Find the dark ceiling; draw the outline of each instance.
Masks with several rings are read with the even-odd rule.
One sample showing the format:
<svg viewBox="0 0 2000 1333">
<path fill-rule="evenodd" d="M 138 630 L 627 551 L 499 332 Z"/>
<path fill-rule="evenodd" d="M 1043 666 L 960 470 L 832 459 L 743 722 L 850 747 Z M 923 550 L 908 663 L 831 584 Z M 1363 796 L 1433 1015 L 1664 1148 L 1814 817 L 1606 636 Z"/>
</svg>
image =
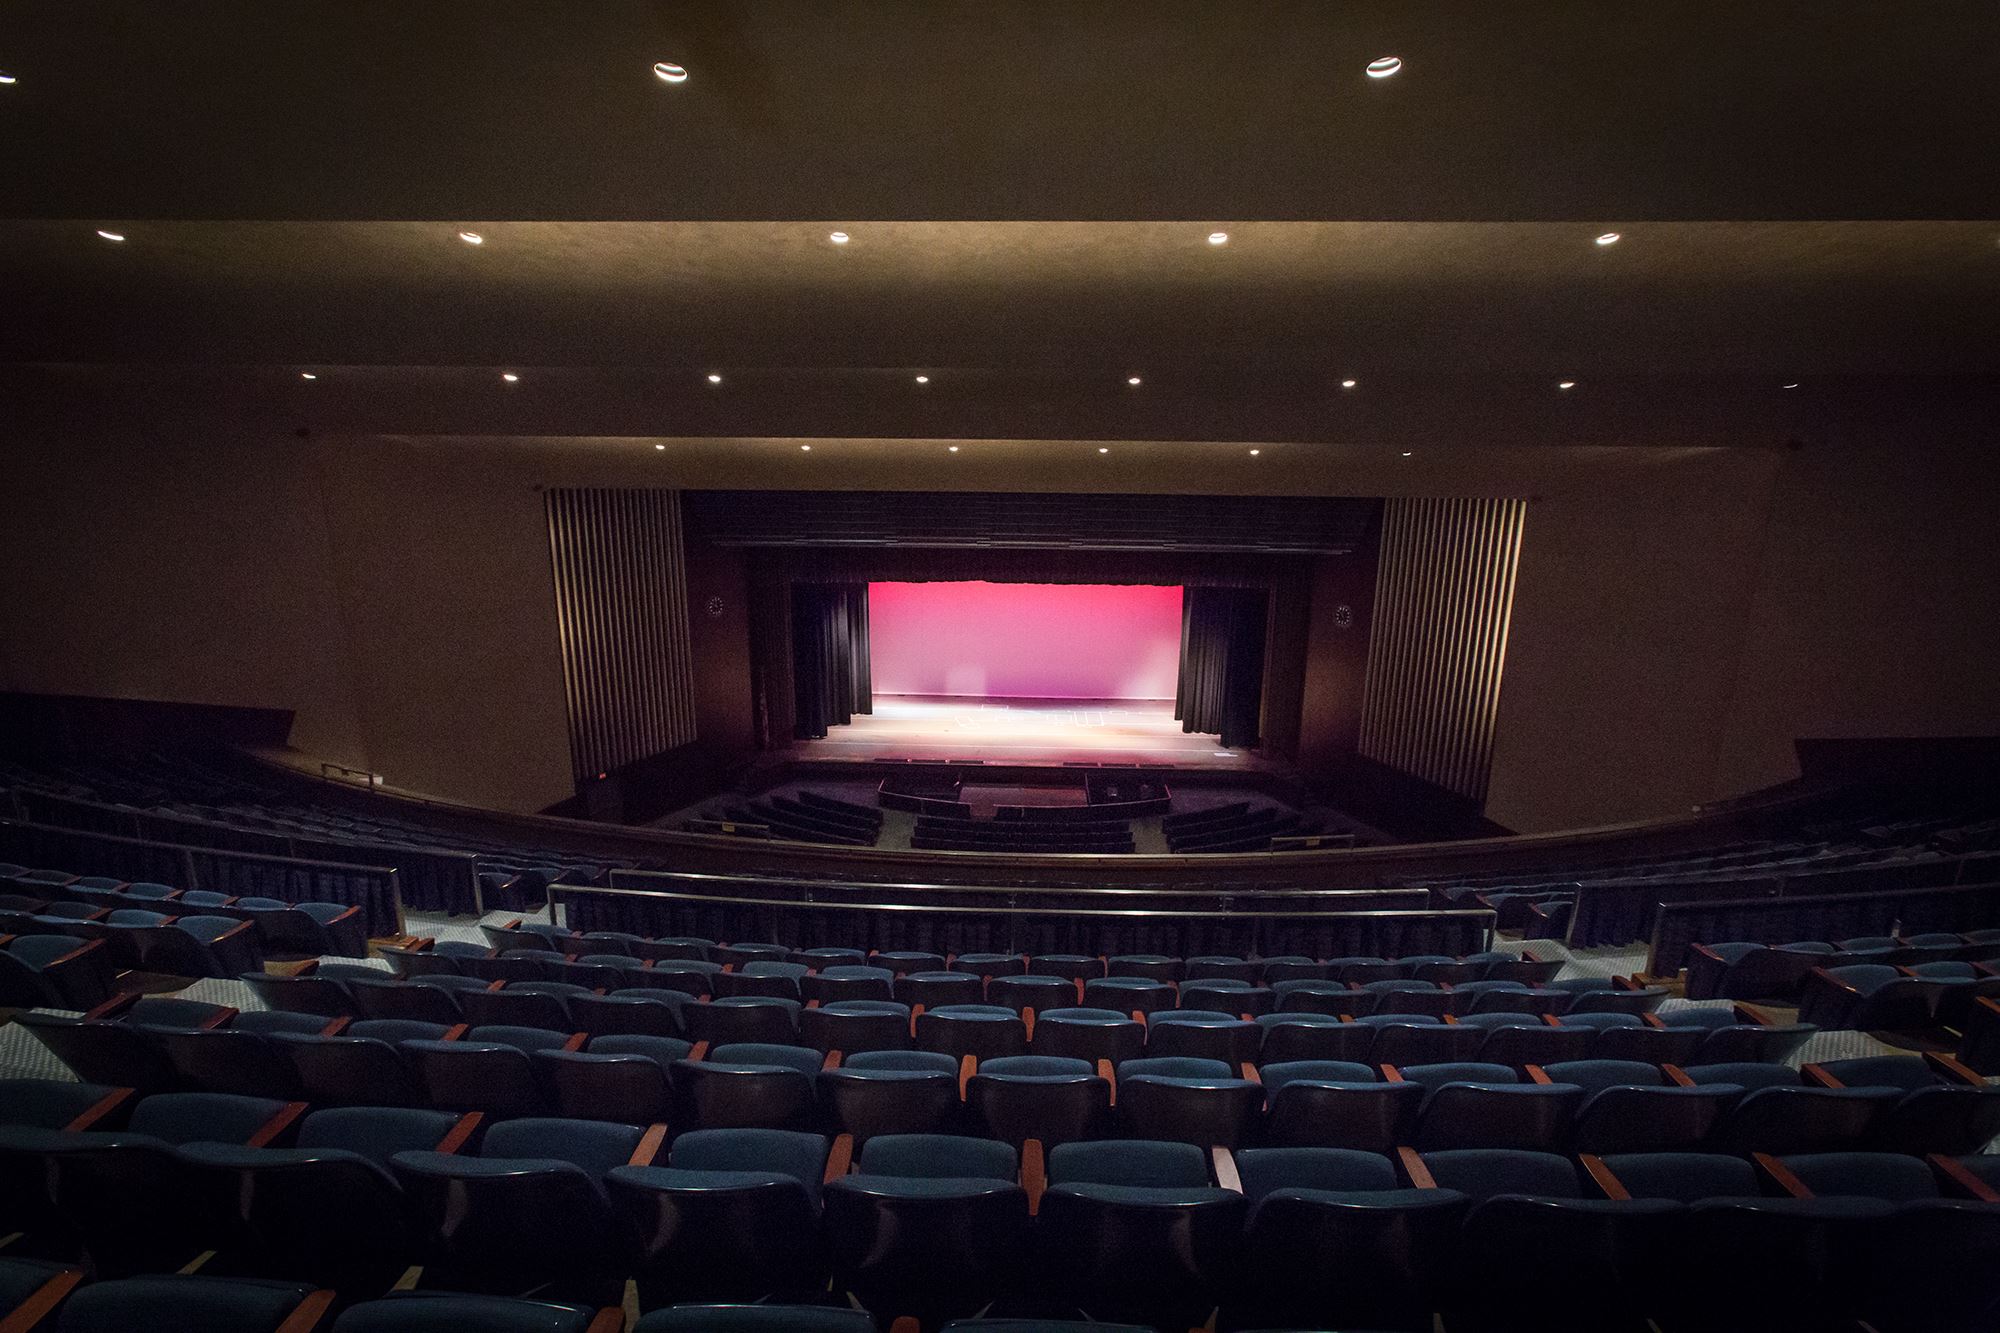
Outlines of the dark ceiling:
<svg viewBox="0 0 2000 1333">
<path fill-rule="evenodd" d="M 1867 392 L 1880 376 L 1951 377 L 1990 403 L 2000 349 L 2000 26 L 1989 3 L 1703 3 L 1134 0 L 587 0 L 9 0 L 0 36 L 0 211 L 0 392 L 48 420 L 167 411 L 375 432 L 1338 440 L 1410 427 L 1575 443 L 1667 440 L 1725 418 L 1781 438 L 1798 413 L 1782 383 Z M 1553 414 L 1555 378 L 1578 377 L 1595 399 Z M 1403 58 L 1396 78 L 1364 78 L 1370 58 Z M 663 58 L 691 71 L 678 87 L 652 77 Z"/>
<path fill-rule="evenodd" d="M 41 218 L 682 220 L 1055 219 L 1631 220 L 1988 219 L 2000 194 L 2000 27 L 1987 0 L 1664 0 L 1639 5 L 1586 0 L 262 0 L 9 0 L 0 29 L 0 67 L 20 80 L 0 93 L 0 215 Z M 1363 78 L 1366 62 L 1390 54 L 1407 62 L 1392 80 Z M 649 71 L 659 59 L 685 64 L 691 78 L 668 87 Z"/>
</svg>

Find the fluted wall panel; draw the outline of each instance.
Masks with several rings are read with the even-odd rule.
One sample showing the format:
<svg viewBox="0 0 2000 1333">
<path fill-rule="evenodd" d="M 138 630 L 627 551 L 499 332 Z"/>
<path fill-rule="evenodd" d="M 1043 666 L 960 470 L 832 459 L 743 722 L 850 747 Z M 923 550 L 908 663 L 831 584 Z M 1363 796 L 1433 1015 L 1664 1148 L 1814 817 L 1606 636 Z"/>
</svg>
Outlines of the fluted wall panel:
<svg viewBox="0 0 2000 1333">
<path fill-rule="evenodd" d="M 694 740 L 697 732 L 679 492 L 661 489 L 552 489 L 545 496 L 567 698 L 572 766 L 579 781 Z"/>
<path fill-rule="evenodd" d="M 1525 525 L 1526 503 L 1517 499 L 1407 499 L 1386 501 L 1360 747 L 1360 754 L 1480 802 L 1486 793 L 1515 583 Z"/>
</svg>

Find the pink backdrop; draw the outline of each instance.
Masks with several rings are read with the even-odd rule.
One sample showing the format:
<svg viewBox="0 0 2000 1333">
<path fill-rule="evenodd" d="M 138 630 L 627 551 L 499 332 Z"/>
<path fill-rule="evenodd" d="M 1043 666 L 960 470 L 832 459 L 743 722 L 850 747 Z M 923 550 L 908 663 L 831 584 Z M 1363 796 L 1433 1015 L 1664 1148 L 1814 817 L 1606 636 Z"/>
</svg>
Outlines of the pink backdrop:
<svg viewBox="0 0 2000 1333">
<path fill-rule="evenodd" d="M 900 694 L 1046 698 L 1173 699 L 1176 689 L 1182 607 L 1181 587 L 934 582 L 870 584 L 869 627 L 874 690 L 879 696 Z"/>
</svg>

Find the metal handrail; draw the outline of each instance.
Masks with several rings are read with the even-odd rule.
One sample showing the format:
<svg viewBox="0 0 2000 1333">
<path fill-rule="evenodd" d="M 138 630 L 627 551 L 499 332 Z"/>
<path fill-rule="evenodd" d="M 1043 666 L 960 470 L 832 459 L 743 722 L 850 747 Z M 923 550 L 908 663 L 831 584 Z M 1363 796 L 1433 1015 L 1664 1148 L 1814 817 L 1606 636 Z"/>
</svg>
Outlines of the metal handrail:
<svg viewBox="0 0 2000 1333">
<path fill-rule="evenodd" d="M 1427 902 L 1431 900 L 1429 889 L 1399 886 L 1376 888 L 1319 889 L 1254 886 L 1226 889 L 1195 889 L 1169 886 L 1151 887 L 1087 887 L 1036 885 L 976 885 L 905 882 L 824 880 L 794 876 L 738 875 L 689 871 L 649 871 L 614 867 L 609 871 L 611 887 L 618 887 L 622 880 L 662 881 L 761 885 L 796 888 L 809 893 L 824 890 L 866 892 L 902 891 L 944 894 L 982 894 L 1017 896 L 1112 897 L 1209 896 L 1227 899 L 1246 897 L 1261 900 L 1296 897 L 1338 899 L 1366 896 L 1400 895 Z M 571 885 L 551 885 L 551 889 L 578 887 Z"/>
</svg>

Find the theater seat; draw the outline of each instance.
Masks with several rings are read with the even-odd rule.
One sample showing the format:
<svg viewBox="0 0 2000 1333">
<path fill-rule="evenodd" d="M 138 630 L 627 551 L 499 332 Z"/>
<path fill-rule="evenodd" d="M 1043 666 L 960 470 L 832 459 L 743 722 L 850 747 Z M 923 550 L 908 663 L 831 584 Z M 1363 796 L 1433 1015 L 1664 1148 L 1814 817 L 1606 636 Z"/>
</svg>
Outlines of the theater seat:
<svg viewBox="0 0 2000 1333">
<path fill-rule="evenodd" d="M 950 1056 L 933 1052 L 897 1050 L 861 1052 L 844 1060 L 840 1067 L 818 1073 L 818 1096 L 835 1128 L 862 1143 L 877 1135 L 939 1132 L 951 1127 L 960 1109 L 958 1062 Z"/>
<path fill-rule="evenodd" d="M 599 1318 L 599 1312 L 591 1308 L 493 1296 L 412 1289 L 350 1306 L 332 1325 L 332 1333 L 615 1333 L 620 1324 Z"/>
<path fill-rule="evenodd" d="M 965 1087 L 965 1106 L 973 1124 L 986 1134 L 1017 1147 L 1030 1138 L 1049 1146 L 1087 1137 L 1100 1130 L 1109 1117 L 1110 1086 L 1089 1061 L 1077 1058 L 1034 1055 L 999 1058 L 981 1063 Z"/>
<path fill-rule="evenodd" d="M 62 1308 L 57 1327 L 59 1333 L 130 1333 L 141 1329 L 198 1328 L 204 1333 L 275 1333 L 296 1314 L 303 1318 L 299 1327 L 310 1327 L 332 1302 L 333 1293 L 294 1283 L 253 1279 L 174 1275 L 130 1278 L 89 1284 L 72 1294 Z"/>
<path fill-rule="evenodd" d="M 642 1317 L 633 1327 L 633 1333 L 835 1333 L 874 1333 L 876 1324 L 865 1312 L 821 1306 L 767 1305 L 686 1305 L 657 1310 Z"/>
</svg>

